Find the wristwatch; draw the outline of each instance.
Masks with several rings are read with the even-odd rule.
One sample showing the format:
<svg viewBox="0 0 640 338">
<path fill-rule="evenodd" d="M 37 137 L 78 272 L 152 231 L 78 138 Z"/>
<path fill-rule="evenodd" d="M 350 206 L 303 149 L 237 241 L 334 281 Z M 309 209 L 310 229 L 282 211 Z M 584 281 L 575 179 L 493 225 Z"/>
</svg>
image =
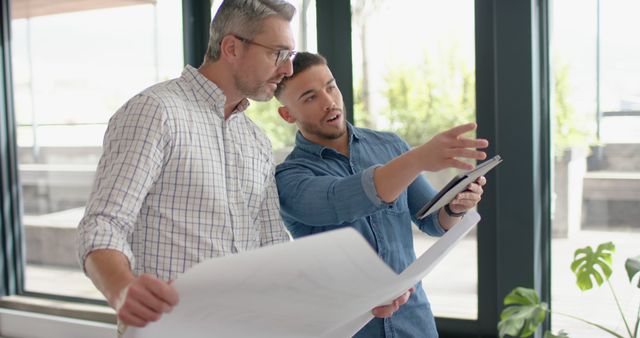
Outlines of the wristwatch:
<svg viewBox="0 0 640 338">
<path fill-rule="evenodd" d="M 444 206 L 444 211 L 445 209 L 446 214 L 452 217 L 461 217 L 465 215 L 466 213 L 466 211 L 460 212 L 457 213 L 452 211 L 449 206 L 449 204 L 448 204 Z"/>
</svg>

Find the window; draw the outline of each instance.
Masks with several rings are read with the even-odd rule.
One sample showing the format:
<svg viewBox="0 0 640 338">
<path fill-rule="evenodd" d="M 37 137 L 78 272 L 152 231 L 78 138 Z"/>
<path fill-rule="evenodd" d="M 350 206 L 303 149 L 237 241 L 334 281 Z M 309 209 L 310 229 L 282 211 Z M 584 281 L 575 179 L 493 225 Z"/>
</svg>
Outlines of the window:
<svg viewBox="0 0 640 338">
<path fill-rule="evenodd" d="M 354 97 L 354 119 L 357 126 L 395 132 L 413 146 L 421 145 L 439 132 L 460 124 L 475 120 L 474 2 L 469 0 L 444 1 L 428 0 L 374 1 L 352 0 L 352 22 Z M 423 286 L 431 303 L 435 315 L 440 317 L 477 319 L 477 243 L 474 235 L 468 235 L 423 281 Z M 430 183 L 437 189 L 441 188 L 456 174 L 456 170 L 445 170 L 440 172 L 425 174 Z M 420 256 L 436 239 L 415 230 L 414 241 L 416 255 Z"/>
<path fill-rule="evenodd" d="M 24 213 L 23 222 L 25 229 L 27 260 L 25 289 L 30 292 L 99 299 L 103 298 L 81 271 L 76 258 L 75 229 L 83 214 L 84 207 L 92 186 L 95 169 L 101 153 L 102 139 L 109 117 L 132 96 L 152 84 L 178 76 L 183 68 L 181 2 L 169 0 L 141 1 L 86 1 L 72 5 L 54 1 L 40 7 L 35 2 L 14 1 L 12 16 L 12 56 L 20 179 L 23 191 Z"/>
<path fill-rule="evenodd" d="M 611 241 L 617 247 L 613 257 L 613 273 L 610 281 L 617 295 L 622 309 L 631 323 L 635 323 L 639 300 L 635 287 L 628 281 L 624 267 L 625 258 L 637 256 L 640 237 L 639 208 L 640 194 L 640 85 L 637 80 L 640 76 L 640 41 L 629 37 L 640 29 L 640 25 L 632 16 L 640 10 L 638 1 L 584 1 L 552 1 L 551 46 L 551 63 L 553 91 L 552 114 L 555 124 L 553 132 L 554 158 L 552 212 L 552 307 L 554 311 L 571 314 L 605 326 L 623 335 L 627 332 L 618 312 L 616 304 L 606 284 L 582 293 L 576 285 L 570 266 L 575 250 L 589 245 L 595 249 L 599 244 Z M 602 331 L 561 315 L 553 315 L 552 328 L 554 332 L 563 329 L 572 336 L 589 337 L 609 336 Z"/>
</svg>

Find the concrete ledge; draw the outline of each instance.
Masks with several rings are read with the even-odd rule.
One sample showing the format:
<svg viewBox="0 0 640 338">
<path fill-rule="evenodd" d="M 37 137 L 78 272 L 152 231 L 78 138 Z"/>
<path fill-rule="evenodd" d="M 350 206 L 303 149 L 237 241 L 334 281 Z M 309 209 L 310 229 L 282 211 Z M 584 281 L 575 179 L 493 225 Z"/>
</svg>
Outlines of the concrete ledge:
<svg viewBox="0 0 640 338">
<path fill-rule="evenodd" d="M 640 172 L 615 172 L 599 171 L 597 172 L 587 172 L 584 178 L 584 199 L 590 200 L 625 201 L 640 201 Z"/>
<path fill-rule="evenodd" d="M 77 302 L 71 302 L 45 298 L 22 296 L 6 296 L 0 298 L 0 308 L 26 312 L 57 316 L 68 318 L 84 320 L 109 324 L 116 324 L 115 311 L 106 305 L 85 304 Z"/>
<path fill-rule="evenodd" d="M 76 254 L 76 229 L 78 224 L 84 213 L 84 208 L 75 208 L 59 212 L 36 216 L 24 216 L 23 221 L 24 225 L 27 251 L 27 264 L 49 265 L 65 267 L 78 268 L 79 265 Z"/>
<path fill-rule="evenodd" d="M 117 333 L 116 325 L 73 319 L 62 317 L 0 308 L 0 336 L 11 337 L 50 338 L 65 338 L 72 337 L 95 338 L 115 338 Z"/>
</svg>

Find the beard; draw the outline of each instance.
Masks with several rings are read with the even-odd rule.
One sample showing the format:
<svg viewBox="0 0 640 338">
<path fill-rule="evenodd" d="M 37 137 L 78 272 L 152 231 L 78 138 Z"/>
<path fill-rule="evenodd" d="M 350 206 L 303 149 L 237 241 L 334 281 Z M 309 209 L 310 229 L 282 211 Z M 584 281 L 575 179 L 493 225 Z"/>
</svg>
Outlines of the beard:
<svg viewBox="0 0 640 338">
<path fill-rule="evenodd" d="M 273 78 L 263 82 L 255 83 L 251 83 L 250 81 L 239 76 L 234 77 L 234 82 L 235 86 L 239 92 L 242 96 L 256 101 L 266 102 L 272 99 L 276 88 L 272 89 L 269 82 L 276 82 L 282 79 L 279 77 Z"/>
<path fill-rule="evenodd" d="M 346 125 L 347 121 L 343 114 L 343 122 L 339 127 L 325 126 L 316 124 L 306 123 L 300 123 L 299 128 L 309 135 L 313 135 L 321 139 L 330 140 L 334 140 L 344 136 L 348 129 Z"/>
</svg>

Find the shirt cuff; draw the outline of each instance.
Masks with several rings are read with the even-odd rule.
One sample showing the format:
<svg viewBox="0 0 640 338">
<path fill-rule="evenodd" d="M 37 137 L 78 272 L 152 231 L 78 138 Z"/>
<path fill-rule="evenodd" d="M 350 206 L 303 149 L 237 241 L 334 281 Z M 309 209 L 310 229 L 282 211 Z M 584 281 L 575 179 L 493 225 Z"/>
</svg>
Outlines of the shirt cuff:
<svg viewBox="0 0 640 338">
<path fill-rule="evenodd" d="M 78 255 L 79 263 L 81 266 L 84 273 L 86 274 L 85 264 L 84 264 L 87 257 L 93 251 L 101 249 L 108 249 L 121 252 L 128 260 L 132 271 L 134 270 L 135 264 L 133 253 L 128 243 L 125 238 L 120 238 L 112 233 L 108 233 L 93 231 L 88 231 L 84 229 L 80 229 L 77 236 Z"/>
<path fill-rule="evenodd" d="M 435 233 L 434 236 L 441 236 L 445 234 L 448 230 L 442 227 L 442 226 L 439 221 L 439 211 L 440 213 L 439 209 L 438 211 L 433 213 L 431 216 L 433 216 L 433 221 Z"/>
<path fill-rule="evenodd" d="M 369 199 L 376 207 L 385 206 L 392 207 L 395 202 L 388 203 L 383 201 L 379 196 L 376 189 L 374 179 L 374 170 L 382 165 L 374 165 L 362 171 L 361 177 L 361 181 L 363 189 L 366 195 Z"/>
</svg>

